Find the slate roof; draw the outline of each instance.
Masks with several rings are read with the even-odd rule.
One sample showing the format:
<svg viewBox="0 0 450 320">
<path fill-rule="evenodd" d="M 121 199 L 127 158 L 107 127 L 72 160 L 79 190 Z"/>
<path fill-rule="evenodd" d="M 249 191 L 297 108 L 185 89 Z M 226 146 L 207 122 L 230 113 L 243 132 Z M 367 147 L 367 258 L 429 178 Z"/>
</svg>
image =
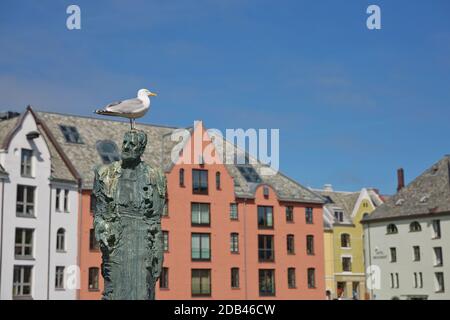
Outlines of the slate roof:
<svg viewBox="0 0 450 320">
<path fill-rule="evenodd" d="M 325 217 L 325 221 L 329 223 L 324 226 L 326 227 L 330 227 L 328 224 L 352 224 L 353 222 L 351 216 L 357 200 L 361 192 L 350 192 L 334 191 L 316 190 L 316 192 L 322 196 L 325 200 L 325 206 L 330 210 L 331 217 Z M 344 218 L 342 222 L 336 221 L 334 217 L 334 211 L 342 211 Z"/>
<path fill-rule="evenodd" d="M 97 149 L 97 142 L 101 140 L 113 140 L 120 150 L 123 134 L 129 130 L 129 123 L 121 121 L 47 112 L 33 111 L 38 118 L 49 131 L 56 144 L 49 143 L 52 156 L 52 164 L 55 177 L 62 179 L 69 179 L 65 175 L 70 174 L 63 158 L 58 154 L 57 149 L 61 150 L 81 178 L 82 188 L 91 190 L 94 178 L 93 171 L 94 166 L 103 163 Z M 233 161 L 229 161 L 225 165 L 234 180 L 235 192 L 236 196 L 242 198 L 253 198 L 256 188 L 263 183 L 274 187 L 280 201 L 294 201 L 320 204 L 324 202 L 320 196 L 291 179 L 280 172 L 276 172 L 272 175 L 260 175 L 261 181 L 257 183 L 248 182 Z M 167 172 L 171 167 L 171 159 L 170 154 L 173 146 L 179 142 L 171 141 L 171 134 L 178 128 L 165 126 L 142 124 L 136 124 L 137 129 L 145 131 L 148 137 L 148 143 L 142 159 L 154 167 L 158 167 Z M 76 127 L 82 140 L 80 144 L 67 142 L 59 125 Z M 0 134 L 0 143 L 15 124 L 8 125 L 9 130 L 2 127 Z M 257 172 L 265 166 L 257 162 L 251 165 Z M 186 128 L 191 134 L 194 128 Z M 224 140 L 223 145 L 230 143 Z M 44 138 L 49 139 L 44 133 Z"/>
<path fill-rule="evenodd" d="M 406 218 L 417 216 L 427 215 L 431 216 L 437 214 L 446 213 L 450 213 L 450 156 L 446 155 L 439 161 L 430 167 L 413 181 L 393 196 L 385 199 L 384 205 L 383 203 L 370 215 L 362 220 L 363 223 L 378 220 Z"/>
</svg>

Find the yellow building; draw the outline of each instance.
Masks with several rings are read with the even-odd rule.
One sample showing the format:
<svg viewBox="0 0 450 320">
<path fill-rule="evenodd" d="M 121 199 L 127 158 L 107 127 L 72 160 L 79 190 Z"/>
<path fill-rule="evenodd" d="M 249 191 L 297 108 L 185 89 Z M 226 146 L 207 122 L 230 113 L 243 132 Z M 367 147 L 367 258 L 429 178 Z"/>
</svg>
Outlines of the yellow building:
<svg viewBox="0 0 450 320">
<path fill-rule="evenodd" d="M 350 192 L 334 191 L 329 184 L 322 190 L 315 190 L 325 198 L 326 203 L 324 207 L 324 231 L 325 273 L 326 289 L 330 299 L 365 299 L 365 271 L 363 239 L 363 229 L 360 222 L 364 215 L 369 214 L 378 206 L 383 202 L 376 190 L 363 188 L 360 192 Z"/>
</svg>

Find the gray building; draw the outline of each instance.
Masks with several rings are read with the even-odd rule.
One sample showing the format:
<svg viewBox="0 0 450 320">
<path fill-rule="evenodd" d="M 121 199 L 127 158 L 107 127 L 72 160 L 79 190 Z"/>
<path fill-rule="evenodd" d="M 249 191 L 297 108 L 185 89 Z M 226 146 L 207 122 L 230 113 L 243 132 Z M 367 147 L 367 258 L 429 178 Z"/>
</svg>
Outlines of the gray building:
<svg viewBox="0 0 450 320">
<path fill-rule="evenodd" d="M 369 216 L 363 218 L 366 272 L 368 291 L 372 299 L 450 299 L 450 230 L 450 156 L 446 156 L 405 187 L 402 168 L 398 173 L 398 192 L 393 196 L 389 198 Z"/>
</svg>

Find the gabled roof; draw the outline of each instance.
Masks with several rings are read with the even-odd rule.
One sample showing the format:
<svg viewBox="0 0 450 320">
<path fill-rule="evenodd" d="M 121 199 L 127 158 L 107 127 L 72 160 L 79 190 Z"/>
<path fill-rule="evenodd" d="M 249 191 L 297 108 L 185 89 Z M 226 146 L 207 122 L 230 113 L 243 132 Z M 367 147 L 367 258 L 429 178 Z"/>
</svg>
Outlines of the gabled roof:
<svg viewBox="0 0 450 320">
<path fill-rule="evenodd" d="M 386 199 L 384 203 L 379 206 L 371 215 L 363 219 L 362 222 L 366 222 L 378 220 L 405 218 L 424 215 L 429 216 L 445 213 L 450 213 L 450 156 L 446 155 L 440 161 L 433 165 L 424 172 L 408 185 L 402 189 L 393 196 Z"/>
<path fill-rule="evenodd" d="M 330 220 L 329 223 L 336 224 L 352 224 L 352 213 L 359 196 L 361 192 L 348 192 L 336 191 L 314 190 L 319 194 L 325 199 L 325 207 L 328 209 L 330 217 L 325 216 L 326 220 Z M 343 221 L 341 222 L 335 221 L 334 215 L 334 211 L 343 211 Z"/>
<path fill-rule="evenodd" d="M 11 140 L 14 136 L 15 132 L 20 129 L 21 126 L 26 114 L 29 112 L 35 119 L 39 133 L 43 136 L 49 150 L 52 161 L 51 172 L 51 179 L 56 180 L 73 183 L 77 183 L 78 179 L 69 166 L 67 162 L 63 160 L 64 155 L 53 142 L 49 132 L 47 132 L 36 116 L 31 107 L 27 107 L 27 110 L 18 117 L 0 121 L 0 149 L 7 149 Z"/>
<path fill-rule="evenodd" d="M 103 162 L 97 150 L 97 142 L 104 140 L 114 141 L 120 150 L 124 133 L 129 130 L 129 123 L 114 120 L 47 112 L 33 111 L 30 107 L 28 110 L 34 114 L 37 119 L 39 129 L 48 144 L 52 157 L 52 171 L 55 177 L 64 180 L 74 176 L 81 179 L 83 189 L 92 189 L 94 177 L 93 171 L 94 167 Z M 323 200 L 319 195 L 279 172 L 275 172 L 271 175 L 260 175 L 261 181 L 257 183 L 248 182 L 233 160 L 228 159 L 225 165 L 232 178 L 234 179 L 235 195 L 241 198 L 253 198 L 257 187 L 265 184 L 273 187 L 280 201 L 292 201 L 323 204 Z M 175 130 L 183 128 L 143 124 L 136 124 L 136 128 L 145 131 L 148 137 L 147 146 L 142 159 L 154 167 L 158 167 L 167 172 L 172 168 L 171 153 L 172 149 L 178 141 L 171 141 L 171 135 Z M 76 128 L 81 138 L 82 143 L 71 143 L 66 141 L 60 126 L 72 126 Z M 17 119 L 6 120 L 7 126 L 2 126 L 0 133 L 0 143 L 4 143 L 10 133 L 14 129 Z M 256 161 L 250 165 L 258 172 L 262 169 L 269 169 L 260 162 Z M 243 152 L 231 144 L 236 153 Z M 222 146 L 231 143 L 223 139 Z M 194 128 L 186 128 L 192 134 Z M 214 140 L 217 148 L 219 140 Z"/>
</svg>

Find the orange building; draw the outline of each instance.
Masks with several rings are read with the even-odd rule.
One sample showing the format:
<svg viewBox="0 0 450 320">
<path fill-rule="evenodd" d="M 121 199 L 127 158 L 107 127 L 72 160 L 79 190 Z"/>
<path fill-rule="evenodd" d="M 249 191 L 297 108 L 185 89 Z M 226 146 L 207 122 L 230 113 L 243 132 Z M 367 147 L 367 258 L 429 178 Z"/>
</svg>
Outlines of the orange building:
<svg viewBox="0 0 450 320">
<path fill-rule="evenodd" d="M 148 145 L 142 159 L 153 166 L 160 166 L 166 173 L 168 185 L 168 205 L 162 220 L 165 248 L 163 270 L 157 289 L 156 299 L 325 299 L 322 198 L 279 172 L 268 175 L 261 174 L 264 165 L 258 162 L 253 163 L 248 155 L 231 144 L 233 152 L 245 154 L 246 163 L 238 164 L 225 153 L 224 146 L 230 146 L 229 142 L 215 136 L 213 142 L 200 123 L 196 127 L 190 129 L 176 163 L 171 162 L 171 153 L 179 144 L 170 138 L 177 128 L 138 124 L 136 128 L 145 131 L 148 136 Z M 41 121 L 45 122 L 59 146 L 82 179 L 80 199 L 79 261 L 81 273 L 79 299 L 100 299 L 103 288 L 101 273 L 101 254 L 94 236 L 91 194 L 94 165 L 119 160 L 122 137 L 129 127 L 127 123 L 115 121 L 43 112 L 37 112 Z M 193 151 L 199 142 L 206 155 L 221 155 L 228 161 L 211 164 Z M 63 131 L 61 127 L 70 127 L 70 131 Z"/>
</svg>

